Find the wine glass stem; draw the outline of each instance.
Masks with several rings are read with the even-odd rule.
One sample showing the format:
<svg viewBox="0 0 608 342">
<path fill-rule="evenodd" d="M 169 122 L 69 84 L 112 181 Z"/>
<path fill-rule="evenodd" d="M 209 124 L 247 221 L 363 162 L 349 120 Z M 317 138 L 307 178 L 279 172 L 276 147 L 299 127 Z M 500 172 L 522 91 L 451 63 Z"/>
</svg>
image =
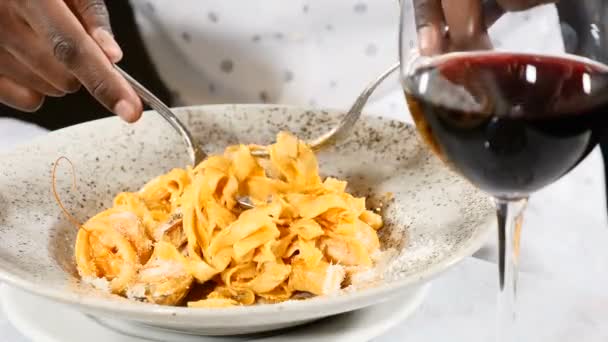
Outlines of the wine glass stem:
<svg viewBox="0 0 608 342">
<path fill-rule="evenodd" d="M 515 341 L 516 332 L 515 327 L 516 310 L 515 309 L 517 288 L 519 253 L 520 239 L 523 215 L 527 202 L 527 198 L 513 200 L 497 199 L 496 201 L 498 224 L 498 249 L 499 287 L 497 307 L 497 342 L 510 342 Z"/>
</svg>

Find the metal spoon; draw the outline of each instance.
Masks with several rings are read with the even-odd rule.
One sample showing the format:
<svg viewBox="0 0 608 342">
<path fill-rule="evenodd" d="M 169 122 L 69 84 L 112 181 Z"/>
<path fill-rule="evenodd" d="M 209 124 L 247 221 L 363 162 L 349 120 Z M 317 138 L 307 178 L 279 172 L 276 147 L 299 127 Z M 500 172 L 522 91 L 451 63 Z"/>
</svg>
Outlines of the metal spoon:
<svg viewBox="0 0 608 342">
<path fill-rule="evenodd" d="M 361 115 L 363 109 L 372 94 L 376 89 L 386 78 L 400 67 L 400 63 L 396 63 L 387 70 L 365 88 L 347 113 L 342 119 L 339 124 L 326 133 L 308 143 L 315 152 L 328 145 L 339 143 L 347 137 L 354 125 Z M 115 65 L 116 70 L 129 82 L 141 99 L 171 124 L 171 125 L 182 137 L 185 143 L 193 165 L 197 165 L 208 156 L 196 142 L 188 130 L 171 110 L 171 109 L 140 83 L 119 67 Z M 246 197 L 237 198 L 237 201 L 242 208 L 253 208 L 254 206 L 250 198 Z M 267 149 L 261 149 L 250 152 L 257 157 L 269 157 Z"/>
<path fill-rule="evenodd" d="M 178 132 L 185 142 L 190 159 L 195 167 L 207 157 L 207 155 L 202 149 L 200 145 L 194 139 L 189 131 L 171 110 L 171 109 L 159 99 L 150 91 L 117 65 L 114 65 L 116 69 L 130 84 L 141 99 L 159 114 Z M 240 206 L 245 209 L 255 208 L 250 198 L 246 197 L 241 197 L 236 199 Z"/>
<path fill-rule="evenodd" d="M 205 159 L 206 159 L 207 155 L 200 147 L 200 145 L 195 143 L 195 140 L 189 131 L 171 110 L 171 109 L 159 99 L 150 91 L 117 65 L 114 65 L 115 69 L 128 81 L 140 98 L 160 115 L 176 130 L 183 139 L 188 151 L 190 158 L 193 163 L 193 167 L 197 165 Z"/>
<path fill-rule="evenodd" d="M 376 89 L 383 81 L 400 67 L 400 63 L 397 62 L 368 85 L 358 97 L 347 113 L 337 125 L 329 131 L 314 139 L 308 142 L 308 144 L 315 152 L 329 145 L 334 145 L 341 142 L 348 137 L 351 130 L 354 125 L 360 117 L 363 109 L 370 97 Z M 251 154 L 257 157 L 269 157 L 268 151 L 265 149 L 259 149 L 251 152 Z"/>
</svg>

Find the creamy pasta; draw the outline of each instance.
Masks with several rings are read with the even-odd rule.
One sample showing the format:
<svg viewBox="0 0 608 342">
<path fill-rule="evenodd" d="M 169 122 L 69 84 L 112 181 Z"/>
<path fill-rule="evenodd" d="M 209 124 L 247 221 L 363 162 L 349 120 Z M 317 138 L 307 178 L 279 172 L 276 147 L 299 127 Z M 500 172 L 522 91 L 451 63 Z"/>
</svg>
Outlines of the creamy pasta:
<svg viewBox="0 0 608 342">
<path fill-rule="evenodd" d="M 116 196 L 112 207 L 90 218 L 79 230 L 75 247 L 75 258 L 80 276 L 94 284 L 105 283 L 111 292 L 137 300 L 166 305 L 187 305 L 191 307 L 221 307 L 288 300 L 299 294 L 326 295 L 340 290 L 350 275 L 373 266 L 371 255 L 379 249 L 377 231 L 384 223 L 379 215 L 366 209 L 365 198 L 357 198 L 346 192 L 346 182 L 333 178 L 320 179 L 316 156 L 307 145 L 288 133 L 280 133 L 275 144 L 268 146 L 270 160 L 257 159 L 249 152 L 260 147 L 240 145 L 227 147 L 223 155 L 212 156 L 193 168 L 175 169 L 149 182 L 139 192 L 124 192 Z M 237 196 L 249 196 L 256 207 L 244 210 L 237 203 Z"/>
</svg>

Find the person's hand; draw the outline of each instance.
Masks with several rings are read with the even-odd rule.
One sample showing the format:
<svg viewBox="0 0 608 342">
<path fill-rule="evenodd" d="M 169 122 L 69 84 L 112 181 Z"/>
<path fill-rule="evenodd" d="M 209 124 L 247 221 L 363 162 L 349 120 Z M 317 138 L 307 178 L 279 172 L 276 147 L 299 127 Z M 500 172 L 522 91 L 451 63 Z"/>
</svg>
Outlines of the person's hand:
<svg viewBox="0 0 608 342">
<path fill-rule="evenodd" d="M 142 110 L 141 101 L 126 81 L 113 67 L 113 63 L 118 62 L 122 57 L 122 52 L 111 33 L 108 14 L 103 0 L 0 0 L 0 102 L 11 107 L 28 112 L 36 111 L 43 103 L 45 96 L 57 97 L 78 91 L 81 84 L 105 107 L 131 123 L 140 117 Z"/>
<path fill-rule="evenodd" d="M 418 32 L 419 48 L 422 55 L 432 55 L 455 50 L 473 50 L 490 48 L 491 44 L 486 30 L 506 11 L 522 11 L 542 4 L 558 2 L 555 0 L 494 0 L 482 2 L 481 0 L 413 0 L 416 19 L 416 25 Z"/>
</svg>

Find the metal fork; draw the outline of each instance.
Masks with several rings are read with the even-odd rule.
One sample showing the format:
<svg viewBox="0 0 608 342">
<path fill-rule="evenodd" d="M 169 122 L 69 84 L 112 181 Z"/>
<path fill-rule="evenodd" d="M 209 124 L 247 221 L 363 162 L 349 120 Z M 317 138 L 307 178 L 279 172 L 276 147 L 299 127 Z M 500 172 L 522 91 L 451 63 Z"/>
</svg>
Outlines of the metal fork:
<svg viewBox="0 0 608 342">
<path fill-rule="evenodd" d="M 185 142 L 187 150 L 193 165 L 197 165 L 205 159 L 207 155 L 188 130 L 167 105 L 166 105 L 145 87 L 117 65 L 115 65 L 116 70 L 127 80 L 141 99 L 159 114 L 175 129 Z M 396 63 L 387 70 L 365 88 L 347 113 L 337 125 L 329 131 L 308 143 L 315 152 L 329 145 L 337 144 L 347 138 L 352 128 L 361 115 L 363 109 L 372 94 L 376 89 L 387 77 L 398 69 L 400 64 Z M 244 208 L 253 208 L 254 206 L 249 197 L 242 197 L 237 199 L 240 206 Z M 265 149 L 261 149 L 250 152 L 257 157 L 269 157 L 269 152 Z"/>
<path fill-rule="evenodd" d="M 373 93 L 383 81 L 400 67 L 400 63 L 397 62 L 368 85 L 358 97 L 347 113 L 337 125 L 327 132 L 312 140 L 306 143 L 315 151 L 318 151 L 327 146 L 338 144 L 348 137 L 353 127 L 360 117 L 364 107 Z M 251 154 L 257 157 L 268 157 L 269 155 L 267 150 L 263 149 L 259 149 L 251 152 Z"/>
</svg>

